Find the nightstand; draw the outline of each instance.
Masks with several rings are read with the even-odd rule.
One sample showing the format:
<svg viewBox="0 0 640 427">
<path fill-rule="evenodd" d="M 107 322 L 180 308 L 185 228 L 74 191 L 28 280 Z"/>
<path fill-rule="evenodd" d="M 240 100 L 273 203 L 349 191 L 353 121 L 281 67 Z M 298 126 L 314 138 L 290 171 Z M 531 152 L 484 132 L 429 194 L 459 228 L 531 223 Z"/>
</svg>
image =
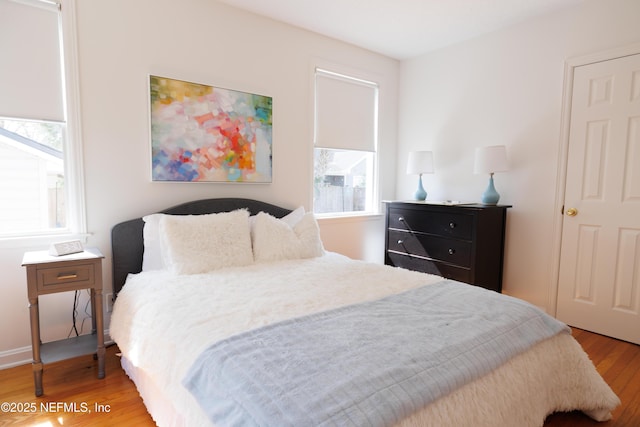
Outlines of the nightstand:
<svg viewBox="0 0 640 427">
<path fill-rule="evenodd" d="M 455 280 L 501 292 L 506 220 L 508 205 L 491 206 L 476 204 L 464 204 L 452 205 L 414 201 L 395 201 L 386 203 L 385 264 L 438 275 Z"/>
<path fill-rule="evenodd" d="M 105 358 L 102 294 L 102 260 L 104 256 L 96 248 L 86 248 L 83 252 L 61 256 L 50 256 L 47 251 L 28 252 L 24 254 L 22 266 L 26 267 L 31 330 L 35 395 L 40 397 L 43 393 L 42 378 L 44 363 L 50 363 L 82 355 L 96 353 L 98 362 L 98 378 L 105 378 Z M 46 294 L 79 290 L 90 289 L 92 321 L 92 333 L 48 343 L 41 343 L 40 334 L 38 296 Z"/>
</svg>

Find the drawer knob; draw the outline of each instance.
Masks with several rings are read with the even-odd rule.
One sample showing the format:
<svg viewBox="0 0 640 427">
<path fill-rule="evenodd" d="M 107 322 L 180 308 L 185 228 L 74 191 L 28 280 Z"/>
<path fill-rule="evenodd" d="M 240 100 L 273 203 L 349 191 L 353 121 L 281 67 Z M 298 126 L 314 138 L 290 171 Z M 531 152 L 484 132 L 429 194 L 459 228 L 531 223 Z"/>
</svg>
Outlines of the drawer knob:
<svg viewBox="0 0 640 427">
<path fill-rule="evenodd" d="M 457 224 L 453 222 L 450 222 L 449 225 L 450 228 L 452 229 L 456 228 Z"/>
<path fill-rule="evenodd" d="M 406 219 L 402 216 L 401 216 L 397 219 L 401 222 L 404 222 L 405 220 Z"/>
<path fill-rule="evenodd" d="M 57 276 L 57 280 L 65 280 L 74 279 L 78 277 L 77 274 L 64 274 L 66 275 L 61 275 Z"/>
<path fill-rule="evenodd" d="M 455 249 L 451 248 L 449 248 L 448 251 L 449 254 L 451 255 L 455 254 Z"/>
<path fill-rule="evenodd" d="M 397 242 L 398 245 L 403 245 L 404 243 L 405 242 L 401 239 L 400 238 Z"/>
</svg>

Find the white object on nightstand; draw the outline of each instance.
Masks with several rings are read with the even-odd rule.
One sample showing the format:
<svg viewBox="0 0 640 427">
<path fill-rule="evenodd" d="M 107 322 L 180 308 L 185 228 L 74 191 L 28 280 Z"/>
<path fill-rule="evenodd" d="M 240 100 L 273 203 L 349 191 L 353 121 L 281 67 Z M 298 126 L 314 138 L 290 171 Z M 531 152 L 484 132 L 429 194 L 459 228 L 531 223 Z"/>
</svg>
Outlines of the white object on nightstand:
<svg viewBox="0 0 640 427">
<path fill-rule="evenodd" d="M 70 241 L 66 241 L 51 244 L 49 250 L 49 255 L 55 256 L 59 256 L 71 254 L 76 253 L 83 252 L 84 249 L 82 243 L 78 240 L 74 240 Z"/>
</svg>

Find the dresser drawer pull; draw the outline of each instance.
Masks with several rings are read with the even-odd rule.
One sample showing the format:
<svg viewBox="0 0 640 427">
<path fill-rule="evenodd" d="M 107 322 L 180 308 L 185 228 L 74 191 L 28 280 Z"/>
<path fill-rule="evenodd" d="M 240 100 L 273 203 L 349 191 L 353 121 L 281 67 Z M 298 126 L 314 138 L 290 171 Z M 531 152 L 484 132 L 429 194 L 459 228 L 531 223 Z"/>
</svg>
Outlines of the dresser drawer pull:
<svg viewBox="0 0 640 427">
<path fill-rule="evenodd" d="M 397 241 L 398 246 L 399 245 L 403 245 L 404 243 L 404 241 L 400 239 L 400 240 Z"/>
<path fill-rule="evenodd" d="M 449 225 L 450 228 L 452 229 L 456 228 L 457 224 L 453 222 L 450 222 Z"/>
<path fill-rule="evenodd" d="M 409 232 L 413 233 L 413 231 L 410 225 L 406 220 L 404 216 L 399 216 L 398 219 L 399 222 L 403 224 L 404 224 L 404 226 Z"/>
<path fill-rule="evenodd" d="M 456 249 L 450 248 L 449 247 L 448 252 L 451 255 L 455 254 L 456 251 L 454 250 Z"/>
<path fill-rule="evenodd" d="M 78 275 L 76 274 L 63 274 L 65 275 L 61 275 L 57 276 L 57 280 L 65 280 L 74 279 L 78 277 Z"/>
</svg>

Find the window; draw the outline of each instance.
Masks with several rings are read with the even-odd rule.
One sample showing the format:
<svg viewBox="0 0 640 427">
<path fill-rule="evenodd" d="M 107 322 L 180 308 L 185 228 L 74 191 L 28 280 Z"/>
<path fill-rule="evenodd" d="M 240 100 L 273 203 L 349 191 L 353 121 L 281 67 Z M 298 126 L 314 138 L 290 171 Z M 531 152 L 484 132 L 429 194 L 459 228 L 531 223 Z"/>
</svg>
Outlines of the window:
<svg viewBox="0 0 640 427">
<path fill-rule="evenodd" d="M 62 142 L 63 125 L 59 123 L 0 119 L 0 197 L 3 207 L 0 211 L 0 235 L 8 235 L 46 230 L 66 229 L 66 216 L 64 183 L 65 181 Z"/>
<path fill-rule="evenodd" d="M 374 213 L 377 205 L 376 153 L 377 139 L 377 113 L 378 87 L 376 83 L 316 68 L 315 78 L 314 187 L 314 212 L 320 214 L 361 213 Z"/>
<path fill-rule="evenodd" d="M 0 237 L 20 237 L 84 232 L 81 162 L 74 160 L 80 158 L 78 138 L 73 136 L 79 135 L 72 112 L 77 108 L 75 101 L 76 88 L 65 83 L 78 80 L 70 77 L 74 70 L 65 54 L 75 42 L 72 18 L 72 2 L 63 4 L 68 13 L 63 16 L 61 3 L 47 0 L 0 0 L 0 54 L 3 64 L 0 70 L 0 168 Z M 67 108 L 67 104 L 75 104 L 73 108 Z"/>
</svg>

